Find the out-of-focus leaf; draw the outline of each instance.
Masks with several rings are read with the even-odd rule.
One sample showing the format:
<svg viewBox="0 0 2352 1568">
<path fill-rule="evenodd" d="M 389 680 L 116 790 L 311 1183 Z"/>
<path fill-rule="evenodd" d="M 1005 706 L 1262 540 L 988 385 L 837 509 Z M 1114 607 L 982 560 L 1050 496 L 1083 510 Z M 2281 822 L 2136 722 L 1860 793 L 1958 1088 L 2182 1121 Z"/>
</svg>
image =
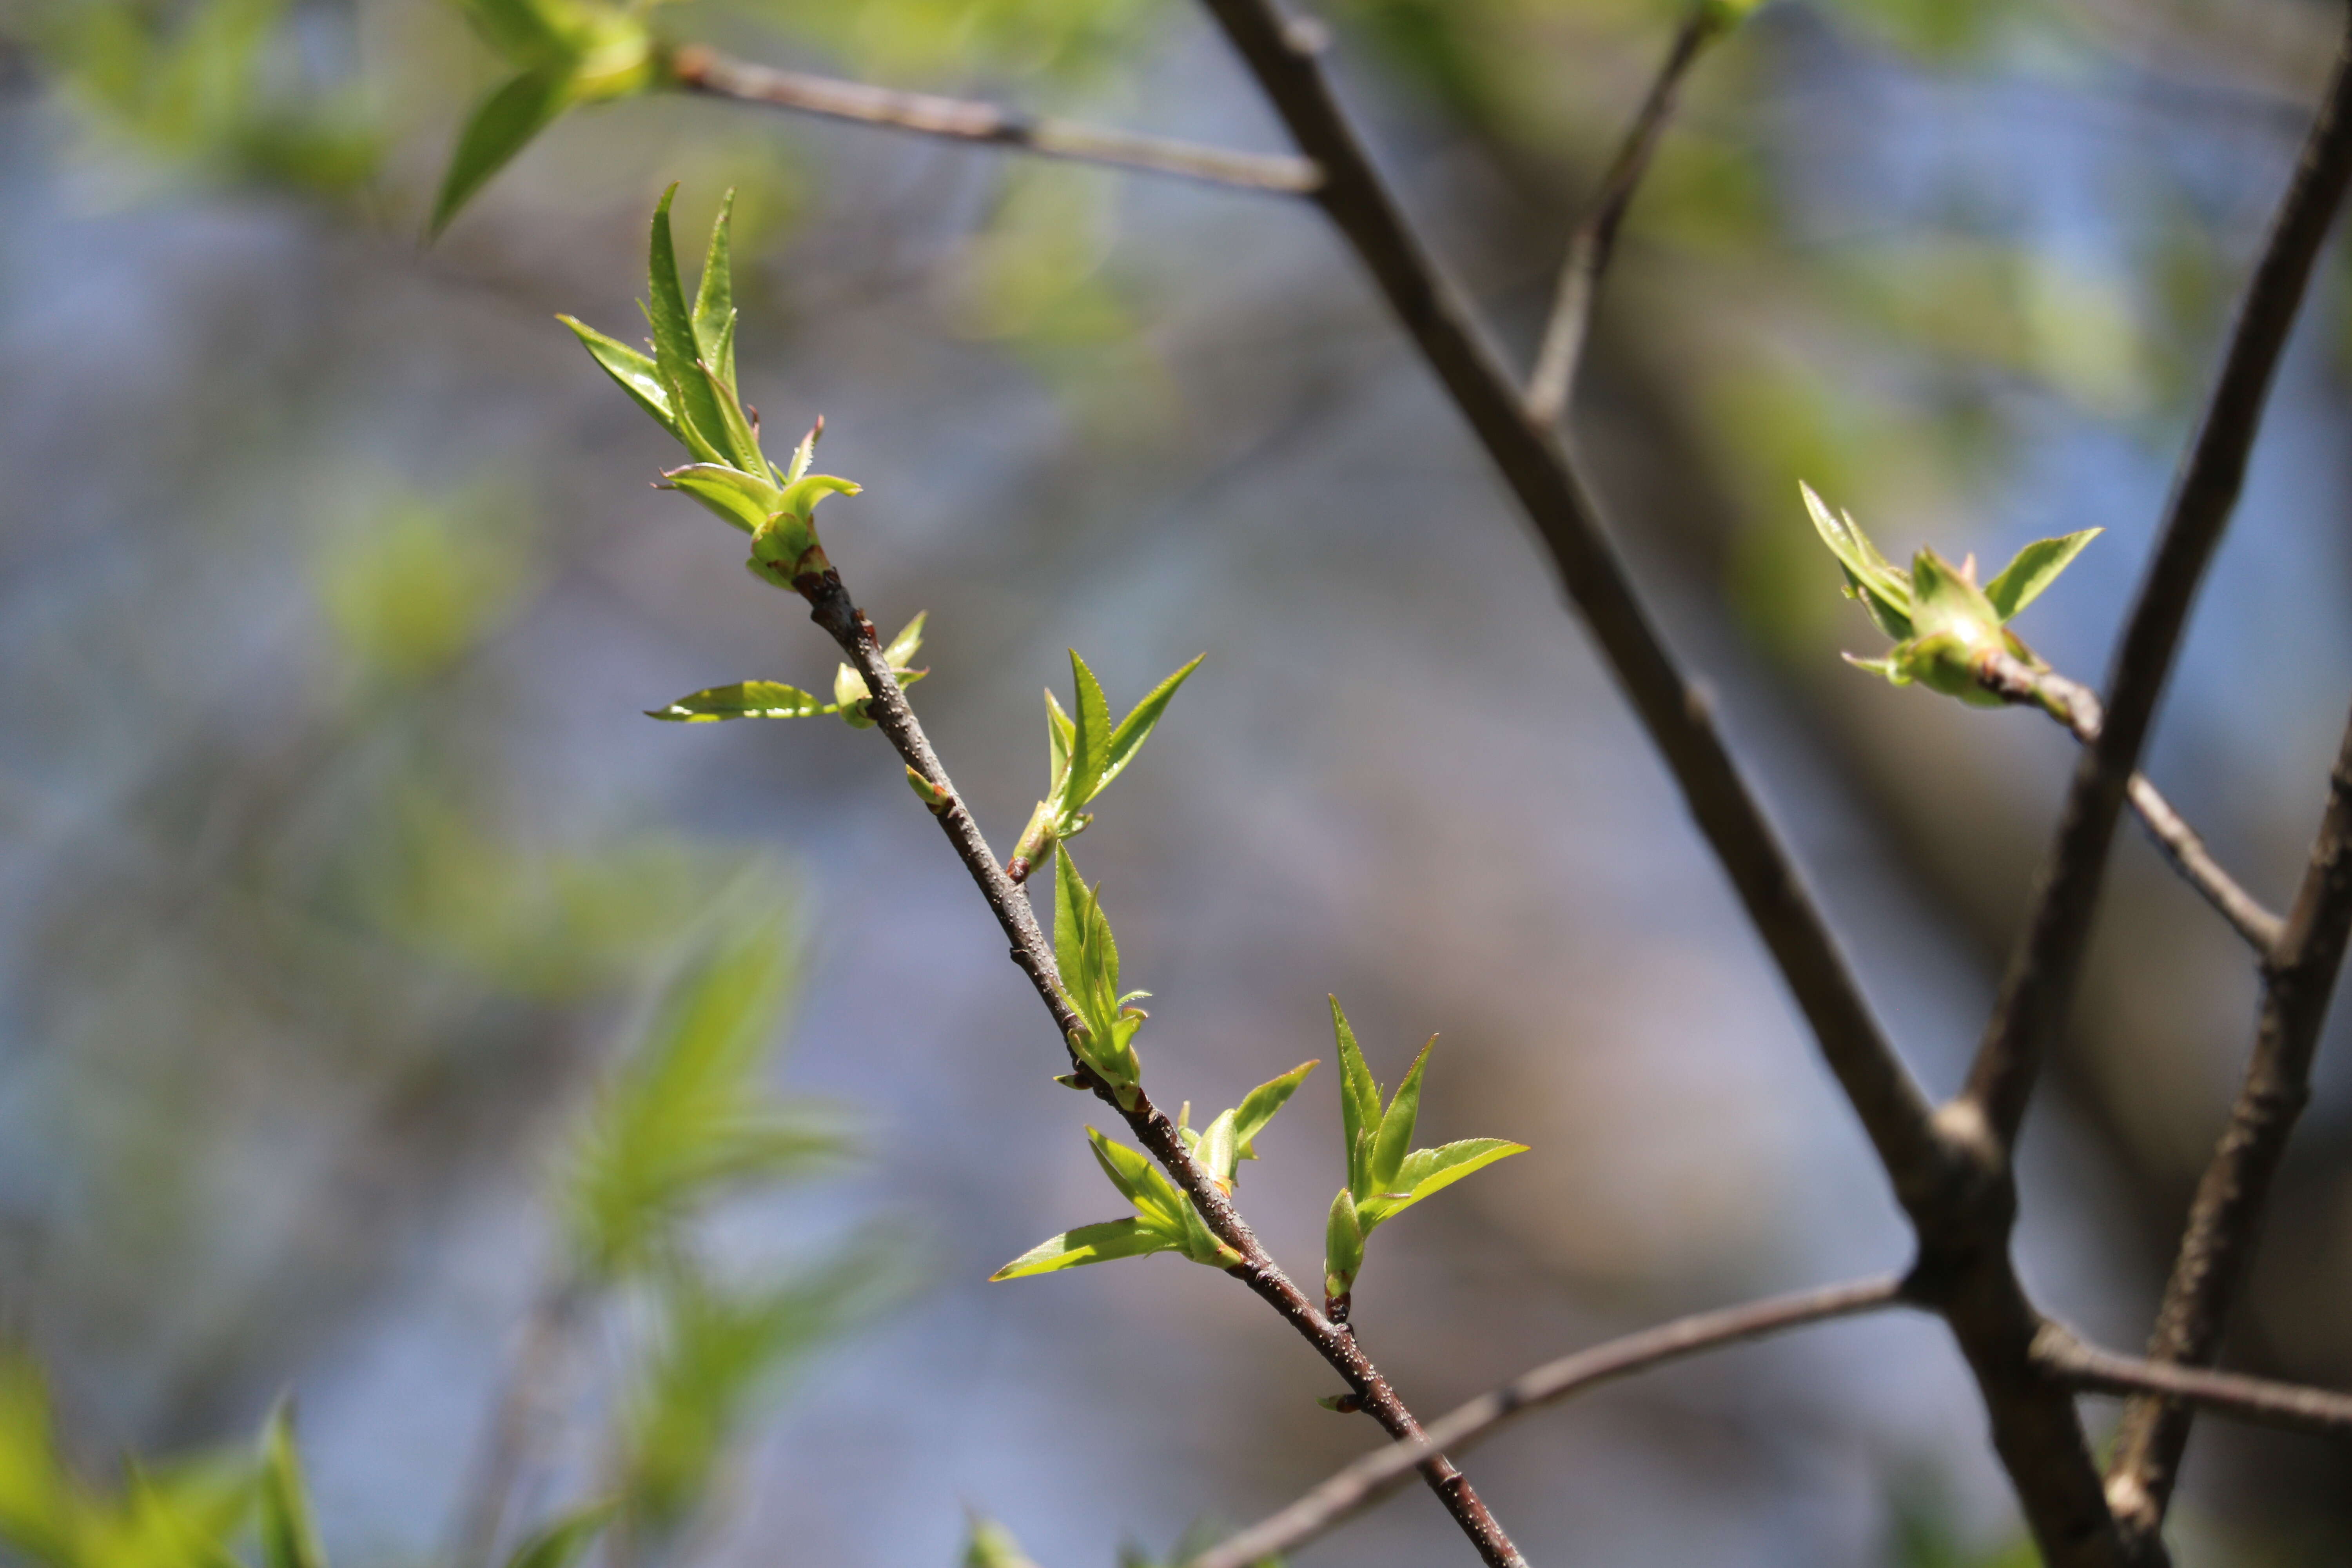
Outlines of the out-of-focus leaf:
<svg viewBox="0 0 2352 1568">
<path fill-rule="evenodd" d="M 56 1449 L 52 1413 L 45 1380 L 31 1358 L 15 1351 L 0 1352 L 0 1544 L 49 1568 L 77 1568 L 75 1487 Z"/>
<path fill-rule="evenodd" d="M 2083 548 L 2103 530 L 2095 527 L 2059 537 L 2041 540 L 2026 545 L 1986 588 L 1983 593 L 2003 623 L 2013 617 L 2043 592 L 2063 573 Z"/>
<path fill-rule="evenodd" d="M 328 1568 L 328 1558 L 320 1538 L 302 1467 L 295 1443 L 291 1403 L 282 1400 L 273 1412 L 265 1430 L 260 1468 L 259 1534 L 264 1568 Z"/>
<path fill-rule="evenodd" d="M 1177 1240 L 1134 1216 L 1080 1227 L 1048 1238 L 989 1276 L 991 1283 L 1031 1277 L 1097 1262 L 1144 1256 L 1178 1248 Z"/>
<path fill-rule="evenodd" d="M 805 1105 L 778 1100 L 761 1081 L 769 1047 L 793 979 L 792 952 L 780 917 L 740 920 L 704 942 L 667 990 L 641 1044 L 603 1085 L 581 1136 L 566 1193 L 576 1251 L 590 1278 L 613 1278 L 669 1255 L 677 1221 L 727 1186 L 793 1173 L 838 1157 L 845 1144 L 837 1127 Z"/>
<path fill-rule="evenodd" d="M 506 1561 L 505 1568 L 572 1568 L 619 1511 L 617 1500 L 600 1500 L 563 1512 L 521 1541 Z"/>
<path fill-rule="evenodd" d="M 315 564 L 318 589 L 326 620 L 365 678 L 409 687 L 440 674 L 487 640 L 518 611 L 538 581 L 533 568 L 535 520 L 523 501 L 493 487 L 441 496 L 399 495 L 390 498 L 362 524 L 336 534 L 322 546 Z"/>
<path fill-rule="evenodd" d="M 781 682 L 752 680 L 703 689 L 681 698 L 664 709 L 647 711 L 650 717 L 677 722 L 711 722 L 740 718 L 797 718 L 835 711 L 814 694 Z"/>
<path fill-rule="evenodd" d="M 426 228 L 428 237 L 438 237 L 471 197 L 570 105 L 572 82 L 568 68 L 559 65 L 525 70 L 492 91 L 476 108 L 462 129 L 449 162 Z"/>
<path fill-rule="evenodd" d="M 813 1348 L 874 1311 L 899 1288 L 891 1255 L 878 1247 L 859 1251 L 778 1285 L 725 1289 L 687 1271 L 666 1276 L 659 1291 L 663 1320 L 661 1344 L 626 1409 L 616 1464 L 617 1493 L 635 1531 L 658 1537 L 679 1525 L 704 1499 L 757 1403 L 784 1371 Z"/>
<path fill-rule="evenodd" d="M 975 1514 L 971 1517 L 969 1536 L 961 1568 L 1036 1568 L 1010 1531 L 992 1520 Z"/>
</svg>

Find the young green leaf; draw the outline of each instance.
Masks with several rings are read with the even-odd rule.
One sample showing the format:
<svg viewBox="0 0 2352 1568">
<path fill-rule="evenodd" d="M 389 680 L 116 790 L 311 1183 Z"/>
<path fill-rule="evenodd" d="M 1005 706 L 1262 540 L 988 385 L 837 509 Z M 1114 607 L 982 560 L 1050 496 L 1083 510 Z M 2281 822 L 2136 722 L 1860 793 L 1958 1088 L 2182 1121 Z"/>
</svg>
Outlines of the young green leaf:
<svg viewBox="0 0 2352 1568">
<path fill-rule="evenodd" d="M 1160 718 L 1176 691 L 1205 658 L 1205 653 L 1192 659 L 1152 689 L 1110 733 L 1102 771 L 1086 798 L 1089 799 L 1120 773 L 1138 752 Z M 1073 804 L 1085 805 L 1084 798 Z"/>
<path fill-rule="evenodd" d="M 1076 810 L 1093 797 L 1108 762 L 1111 729 L 1107 700 L 1099 685 L 1081 657 L 1073 649 L 1069 651 L 1075 679 L 1076 712 L 1062 804 L 1066 812 Z"/>
<path fill-rule="evenodd" d="M 573 29 L 563 25 L 568 20 L 542 0 L 464 0 L 463 10 L 487 43 L 507 59 L 520 62 L 541 62 L 572 51 Z"/>
<path fill-rule="evenodd" d="M 1351 1191 L 1343 1187 L 1336 1195 L 1327 1218 L 1325 1290 L 1327 1297 L 1337 1298 L 1348 1295 L 1362 1265 L 1364 1254 L 1364 1231 Z"/>
<path fill-rule="evenodd" d="M 1076 870 L 1073 859 L 1065 852 L 1056 854 L 1053 931 L 1056 963 L 1066 991 L 1074 991 L 1080 982 L 1084 954 L 1078 911 L 1087 901 L 1087 893 Z"/>
<path fill-rule="evenodd" d="M 722 449 L 731 455 L 734 465 L 765 483 L 772 470 L 761 453 L 756 426 L 748 416 L 731 386 L 708 362 L 698 362 L 694 371 L 708 385 L 719 413 L 723 436 Z M 856 489 L 848 481 L 836 481 L 836 486 Z M 782 504 L 791 506 L 789 487 Z"/>
<path fill-rule="evenodd" d="M 572 330 L 607 374 L 646 412 L 675 437 L 682 438 L 667 391 L 651 357 L 588 326 L 572 316 L 560 314 L 557 319 Z"/>
<path fill-rule="evenodd" d="M 1373 1140 L 1370 1162 L 1370 1184 L 1375 1194 L 1391 1188 L 1409 1149 L 1418 1116 L 1423 1072 L 1435 1039 L 1433 1036 L 1419 1053 L 1391 1101 Z"/>
<path fill-rule="evenodd" d="M 734 370 L 734 327 L 736 317 L 731 292 L 730 226 L 736 192 L 731 187 L 723 195 L 711 232 L 691 318 L 693 334 L 702 361 L 710 370 L 721 388 L 731 395 L 736 384 Z"/>
<path fill-rule="evenodd" d="M 617 1514 L 620 1505 L 615 1500 L 601 1500 L 565 1511 L 521 1541 L 506 1562 L 505 1568 L 572 1568 Z"/>
<path fill-rule="evenodd" d="M 1986 588 L 1983 593 L 2004 625 L 2037 597 L 2061 574 L 2087 543 L 2104 530 L 2094 528 L 2054 538 L 2043 539 L 2026 545 Z"/>
<path fill-rule="evenodd" d="M 928 612 L 919 612 L 888 643 L 884 651 L 885 661 L 892 669 L 904 672 L 920 648 Z"/>
<path fill-rule="evenodd" d="M 461 132 L 435 204 L 426 231 L 428 239 L 436 238 L 474 195 L 571 104 L 572 70 L 567 60 L 524 71 L 493 91 L 476 108 Z"/>
<path fill-rule="evenodd" d="M 1057 1271 L 1093 1263 L 1179 1249 L 1178 1239 L 1131 1217 L 1081 1227 L 1049 1237 L 989 1276 L 992 1283 Z"/>
<path fill-rule="evenodd" d="M 328 1568 L 328 1560 L 320 1540 L 299 1458 L 294 1443 L 291 1405 L 282 1399 L 273 1411 L 264 1433 L 259 1492 L 259 1538 L 264 1568 Z"/>
<path fill-rule="evenodd" d="M 1239 1157 L 1235 1124 L 1236 1111 L 1229 1110 L 1215 1117 L 1192 1143 L 1195 1158 L 1212 1178 L 1230 1194 L 1234 1184 Z"/>
<path fill-rule="evenodd" d="M 1252 1089 L 1234 1111 L 1234 1137 L 1240 1160 L 1253 1160 L 1257 1157 L 1253 1147 L 1254 1139 L 1267 1125 L 1307 1076 L 1320 1063 L 1312 1058 L 1287 1072 Z"/>
<path fill-rule="evenodd" d="M 1328 999 L 1341 1068 L 1343 1128 L 1350 1191 L 1368 1198 L 1373 1190 L 1370 1168 L 1370 1143 L 1381 1121 L 1381 1090 L 1363 1058 L 1353 1032 L 1335 995 Z"/>
<path fill-rule="evenodd" d="M 1075 734 L 1075 724 L 1064 710 L 1051 689 L 1047 689 L 1044 693 L 1048 710 L 1049 732 L 1049 796 L 1057 797 L 1063 794 L 1062 786 L 1069 763 Z"/>
<path fill-rule="evenodd" d="M 1221 1268 L 1229 1268 L 1243 1262 L 1242 1255 L 1212 1233 L 1188 1196 L 1181 1200 L 1180 1217 L 1183 1240 L 1181 1250 L 1190 1260 L 1210 1267 Z"/>
<path fill-rule="evenodd" d="M 1143 1220 L 1171 1229 L 1181 1223 L 1177 1213 L 1182 1199 L 1158 1167 L 1139 1152 L 1117 1142 L 1089 1126 L 1087 1132 L 1090 1148 L 1108 1179 L 1133 1205 Z"/>
<path fill-rule="evenodd" d="M 867 714 L 865 705 L 872 693 L 862 674 L 845 662 L 837 666 L 834 685 L 835 702 L 832 710 L 838 712 L 852 728 L 870 728 L 873 721 Z"/>
<path fill-rule="evenodd" d="M 658 372 L 669 388 L 690 448 L 698 443 L 710 448 L 718 461 L 751 474 L 763 476 L 769 471 L 758 453 L 732 450 L 713 383 L 699 370 L 699 351 L 677 268 L 669 215 L 677 186 L 672 184 L 659 199 L 651 226 L 648 258 L 649 299 L 646 307 Z"/>
<path fill-rule="evenodd" d="M 1414 1151 L 1402 1162 L 1391 1192 L 1376 1196 L 1364 1209 L 1364 1218 L 1374 1226 L 1477 1171 L 1501 1160 L 1527 1151 L 1528 1146 L 1502 1139 L 1482 1138 L 1459 1141 L 1435 1148 Z"/>
<path fill-rule="evenodd" d="M 648 710 L 648 717 L 677 722 L 711 722 L 741 718 L 783 719 L 811 716 L 834 710 L 811 693 L 780 682 L 754 680 L 708 689 L 682 697 L 663 710 Z"/>
</svg>

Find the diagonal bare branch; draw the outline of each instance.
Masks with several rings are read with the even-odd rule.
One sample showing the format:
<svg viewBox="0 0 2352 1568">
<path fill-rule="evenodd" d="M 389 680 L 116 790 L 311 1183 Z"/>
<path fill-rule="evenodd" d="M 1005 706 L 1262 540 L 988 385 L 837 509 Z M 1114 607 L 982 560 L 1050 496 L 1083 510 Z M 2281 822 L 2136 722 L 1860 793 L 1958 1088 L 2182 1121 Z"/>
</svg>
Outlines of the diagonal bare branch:
<svg viewBox="0 0 2352 1568">
<path fill-rule="evenodd" d="M 2265 963 L 2279 942 L 2284 921 L 2244 889 L 2218 861 L 2201 838 L 2144 774 L 2134 771 L 2126 787 L 2128 802 L 2177 870 L 2239 933 Z M 2095 744 L 2103 725 L 2103 711 L 2095 693 L 2078 683 L 1997 650 L 1985 657 L 1977 673 L 1982 685 L 2010 702 L 2040 708 L 2086 744 Z"/>
<path fill-rule="evenodd" d="M 950 781 L 908 701 L 870 621 L 854 604 L 834 570 L 796 577 L 793 585 L 812 605 L 812 619 L 833 637 L 869 688 L 868 714 L 910 770 L 923 777 L 940 805 L 930 807 L 1012 944 L 1011 958 L 1029 979 L 1066 1044 L 1080 1023 L 1062 990 L 1052 948 L 1038 925 L 1024 889 L 1009 879 Z M 1347 1382 L 1360 1404 L 1394 1439 L 1418 1440 L 1423 1429 L 1346 1326 L 1335 1324 L 1283 1273 L 1222 1189 L 1199 1164 L 1165 1114 L 1138 1088 L 1126 1106 L 1071 1052 L 1073 1070 L 1118 1114 L 1190 1197 L 1210 1230 L 1243 1258 L 1229 1270 L 1276 1309 Z M 1465 1477 L 1441 1454 L 1433 1452 L 1418 1460 L 1419 1470 L 1490 1568 L 1526 1568 L 1525 1560 Z"/>
<path fill-rule="evenodd" d="M 1666 57 L 1602 177 L 1595 195 L 1571 234 L 1557 285 L 1555 299 L 1530 375 L 1524 404 L 1529 422 L 1548 427 L 1558 424 L 1568 406 L 1590 329 L 1600 282 L 1612 258 L 1616 235 L 1675 110 L 1681 83 L 1706 47 L 1727 30 L 1726 13 L 1709 0 L 1696 0 L 1675 36 Z"/>
<path fill-rule="evenodd" d="M 2015 951 L 1966 1090 L 2004 1149 L 2013 1142 L 2041 1063 L 2072 1002 L 2116 822 L 2202 575 L 2234 509 L 2275 370 L 2321 246 L 2352 176 L 2352 29 L 2348 31 L 2239 312 L 2226 356 L 2171 499 L 2160 538 L 2114 658 L 2103 729 L 2076 768 L 2053 845 L 2041 874 L 2025 936 Z"/>
<path fill-rule="evenodd" d="M 2226 1130 L 2198 1188 L 2148 1349 L 2151 1362 L 2204 1367 L 2216 1360 L 2229 1313 L 2248 1273 L 2268 1197 L 2295 1121 L 2309 1099 L 2312 1062 L 2352 931 L 2352 723 L 2348 723 L 2331 776 L 2328 799 L 2299 893 L 2267 969 L 2252 1056 Z M 2127 1406 L 2109 1470 L 2108 1493 L 2126 1528 L 2150 1534 L 2162 1525 L 2192 1422 L 2191 1406 L 2168 1399 L 2138 1398 Z"/>
<path fill-rule="evenodd" d="M 2161 1403 L 2194 1405 L 2253 1421 L 2352 1437 L 2352 1395 L 2312 1387 L 2126 1356 L 2086 1344 L 2059 1325 L 2050 1324 L 2035 1345 L 2035 1358 L 2065 1384 L 2081 1390 L 2135 1396 L 2135 1403 L 2152 1394 Z"/>
<path fill-rule="evenodd" d="M 2120 1568 L 2129 1560 L 2071 1397 L 2029 1359 L 2040 1317 L 2024 1293 L 2007 1249 L 2016 1198 L 2004 1152 L 1972 1103 L 1933 1113 L 1877 1024 L 1797 870 L 1726 747 L 1708 704 L 1675 667 L 1602 531 L 1585 489 L 1552 436 L 1526 417 L 1517 391 L 1475 329 L 1466 301 L 1412 233 L 1321 69 L 1322 28 L 1286 22 L 1275 0 L 1204 0 L 1299 145 L 1326 173 L 1315 198 L 1365 266 L 1523 506 L 1786 979 L 1921 1237 L 1920 1298 L 1945 1317 L 1979 1383 L 1998 1449 L 2041 1551 L 2054 1568 Z M 2137 1561 L 2144 1567 L 2165 1561 L 2160 1543 Z"/>
<path fill-rule="evenodd" d="M 671 82 L 688 91 L 972 143 L 996 145 L 1051 157 L 1160 174 L 1248 190 L 1284 195 L 1308 195 L 1320 182 L 1320 173 L 1310 161 L 1294 156 L 1257 154 L 1023 113 L 989 103 L 902 91 L 736 60 L 702 46 L 677 48 L 667 65 Z"/>
<path fill-rule="evenodd" d="M 1359 1458 L 1284 1509 L 1193 1559 L 1184 1568 L 1242 1568 L 1292 1551 L 1384 1497 L 1432 1453 L 1464 1449 L 1518 1415 L 1615 1380 L 1696 1354 L 1814 1323 L 1905 1304 L 1903 1280 L 1887 1277 L 1811 1289 L 1678 1319 L 1548 1363 L 1436 1419 L 1417 1440 L 1400 1441 Z"/>
</svg>

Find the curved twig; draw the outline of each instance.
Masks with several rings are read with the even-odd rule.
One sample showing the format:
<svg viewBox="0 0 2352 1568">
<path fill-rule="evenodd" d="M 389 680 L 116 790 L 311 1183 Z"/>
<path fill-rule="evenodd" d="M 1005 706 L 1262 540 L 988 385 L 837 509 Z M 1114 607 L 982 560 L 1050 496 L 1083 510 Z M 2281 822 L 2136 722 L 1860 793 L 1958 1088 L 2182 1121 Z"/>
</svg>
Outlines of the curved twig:
<svg viewBox="0 0 2352 1568">
<path fill-rule="evenodd" d="M 1191 1561 L 1184 1568 L 1241 1568 L 1295 1549 L 1387 1495 L 1417 1464 L 1439 1450 L 1461 1451 L 1517 1415 L 1620 1378 L 1696 1354 L 1811 1324 L 1904 1304 L 1903 1280 L 1889 1277 L 1822 1288 L 1694 1315 L 1622 1337 L 1541 1365 L 1430 1424 L 1419 1440 L 1400 1441 L 1356 1460 L 1284 1509 Z"/>
<path fill-rule="evenodd" d="M 999 145 L 1048 156 L 1186 178 L 1241 189 L 1284 195 L 1310 194 L 1320 184 L 1320 172 L 1311 161 L 1293 156 L 1251 153 L 1051 118 L 1032 116 L 989 103 L 903 91 L 737 60 L 701 46 L 688 46 L 672 54 L 667 68 L 673 84 L 688 91 L 973 143 Z"/>
<path fill-rule="evenodd" d="M 2175 868 L 2248 942 L 2260 959 L 2267 963 L 2280 940 L 2284 921 L 2250 894 L 2222 868 L 2199 836 L 2143 773 L 2134 771 L 2127 783 L 2126 797 Z M 2018 705 L 2038 707 L 2087 745 L 2097 742 L 2104 717 L 2095 693 L 2076 682 L 2000 651 L 1982 659 L 1977 673 L 1986 689 Z"/>
</svg>

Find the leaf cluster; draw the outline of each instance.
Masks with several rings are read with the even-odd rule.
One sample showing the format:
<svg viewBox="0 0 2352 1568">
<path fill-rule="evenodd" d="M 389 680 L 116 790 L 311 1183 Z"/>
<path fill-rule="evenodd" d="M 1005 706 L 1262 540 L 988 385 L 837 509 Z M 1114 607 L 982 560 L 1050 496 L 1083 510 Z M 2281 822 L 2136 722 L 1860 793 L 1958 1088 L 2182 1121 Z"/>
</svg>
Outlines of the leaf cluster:
<svg viewBox="0 0 2352 1568">
<path fill-rule="evenodd" d="M 1988 584 L 1976 584 L 1973 557 L 1956 566 L 1929 548 L 1922 548 L 1908 572 L 1890 564 L 1848 514 L 1832 514 L 1809 485 L 1799 486 L 1814 526 L 1846 576 L 1846 596 L 1859 599 L 1880 629 L 1898 642 L 1878 659 L 1846 655 L 1847 661 L 1900 686 L 1916 682 L 1979 706 L 1998 706 L 2002 700 L 1986 689 L 1980 679 L 1982 661 L 1993 653 L 2004 653 L 2038 669 L 2046 668 L 2006 624 L 2050 586 L 2100 530 L 2095 528 L 2030 543 Z"/>
<path fill-rule="evenodd" d="M 1424 1045 L 1383 1110 L 1381 1089 L 1369 1068 L 1339 1003 L 1328 998 L 1341 1068 L 1341 1108 L 1349 1180 L 1335 1197 L 1327 1220 L 1325 1292 L 1335 1300 L 1349 1295 L 1363 1262 L 1366 1237 L 1383 1221 L 1489 1164 L 1526 1151 L 1526 1145 L 1493 1138 L 1461 1140 L 1434 1148 L 1411 1149 L 1419 1114 L 1423 1074 L 1435 1037 Z"/>
<path fill-rule="evenodd" d="M 616 384 L 688 451 L 694 461 L 664 472 L 664 479 L 752 538 L 749 569 L 762 581 L 790 588 L 798 576 L 828 569 L 812 521 L 814 508 L 828 493 L 857 494 L 860 487 L 845 479 L 809 472 L 823 422 L 813 426 L 782 468 L 762 455 L 757 414 L 741 401 L 737 386 L 730 233 L 734 192 L 728 191 L 713 226 L 693 304 L 688 304 L 669 223 L 674 184 L 656 206 L 649 244 L 647 318 L 650 353 L 641 352 L 567 315 L 560 317 Z"/>
<path fill-rule="evenodd" d="M 1082 809 L 1127 767 L 1146 741 L 1174 695 L 1206 655 L 1197 656 L 1160 682 L 1114 727 L 1103 689 L 1082 658 L 1072 648 L 1075 718 L 1064 710 L 1049 688 L 1045 694 L 1048 719 L 1049 786 L 1016 843 L 1006 869 L 1014 881 L 1021 881 L 1060 843 L 1083 830 L 1092 817 Z"/>
<path fill-rule="evenodd" d="M 1240 1255 L 1208 1230 L 1191 1199 L 1149 1158 L 1089 1127 L 1087 1131 L 1095 1157 L 1108 1181 L 1134 1208 L 1133 1216 L 1079 1227 L 1046 1239 L 990 1276 L 999 1281 L 1057 1271 L 1091 1263 L 1171 1251 L 1210 1267 L 1228 1268 L 1241 1261 Z M 1212 1178 L 1229 1194 L 1235 1186 L 1239 1161 L 1256 1158 L 1253 1143 L 1318 1063 L 1310 1060 L 1250 1091 L 1240 1105 L 1221 1112 L 1197 1133 L 1188 1127 L 1189 1114 L 1180 1118 L 1180 1133 Z"/>
</svg>

